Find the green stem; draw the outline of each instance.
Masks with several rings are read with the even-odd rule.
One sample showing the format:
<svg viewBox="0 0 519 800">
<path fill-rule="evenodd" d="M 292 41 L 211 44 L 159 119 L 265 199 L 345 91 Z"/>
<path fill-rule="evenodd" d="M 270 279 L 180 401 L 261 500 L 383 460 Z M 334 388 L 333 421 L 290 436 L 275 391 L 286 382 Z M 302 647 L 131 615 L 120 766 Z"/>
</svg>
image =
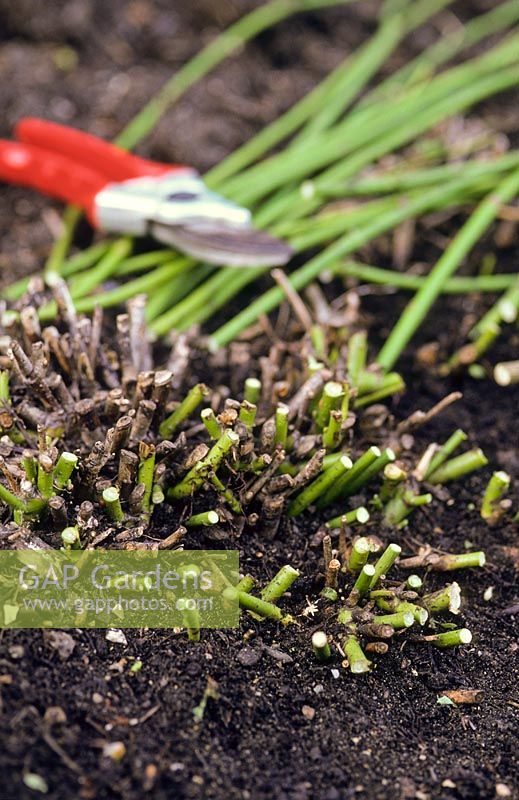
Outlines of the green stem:
<svg viewBox="0 0 519 800">
<path fill-rule="evenodd" d="M 154 321 L 162 315 L 166 314 L 171 308 L 180 302 L 193 291 L 207 278 L 214 272 L 214 266 L 205 264 L 198 264 L 187 271 L 179 275 L 167 284 L 163 286 L 160 292 L 156 292 L 149 298 L 146 309 L 146 319 L 151 331 L 153 329 Z"/>
<path fill-rule="evenodd" d="M 237 596 L 240 607 L 244 608 L 263 618 L 273 619 L 278 621 L 282 619 L 282 612 L 276 605 L 256 597 L 243 591 L 237 591 L 234 587 L 230 587 L 224 590 L 223 594 L 231 599 Z"/>
<path fill-rule="evenodd" d="M 44 274 L 46 278 L 50 275 L 59 275 L 64 261 L 72 242 L 76 225 L 81 215 L 82 210 L 75 206 L 70 206 L 65 209 L 62 221 L 62 230 L 55 242 L 52 248 L 44 268 Z"/>
<path fill-rule="evenodd" d="M 504 387 L 519 383 L 519 360 L 514 361 L 502 362 L 496 364 L 494 370 L 494 378 L 497 384 Z"/>
<path fill-rule="evenodd" d="M 340 406 L 344 393 L 344 389 L 343 384 L 335 381 L 329 381 L 324 385 L 321 397 L 317 405 L 315 416 L 315 424 L 318 431 L 322 431 L 329 421 L 331 411 L 335 410 Z"/>
<path fill-rule="evenodd" d="M 85 297 L 80 297 L 75 300 L 76 311 L 83 313 L 91 312 L 96 306 L 109 307 L 122 304 L 136 295 L 145 294 L 152 296 L 154 292 L 173 281 L 178 277 L 183 276 L 189 269 L 193 269 L 192 265 L 186 260 L 177 259 L 158 268 L 151 272 L 108 291 Z"/>
<path fill-rule="evenodd" d="M 364 537 L 360 537 L 353 544 L 348 562 L 348 569 L 352 572 L 356 573 L 360 572 L 366 563 L 370 553 L 370 548 L 368 540 Z"/>
<path fill-rule="evenodd" d="M 38 490 L 41 496 L 44 500 L 48 500 L 53 495 L 53 469 L 48 470 L 44 468 L 40 462 L 38 462 L 37 481 Z"/>
<path fill-rule="evenodd" d="M 437 42 L 420 53 L 415 59 L 411 60 L 363 98 L 358 107 L 359 109 L 382 100 L 393 97 L 403 86 L 407 88 L 418 83 L 424 84 L 437 68 L 468 48 L 476 44 L 480 41 L 501 31 L 512 28 L 519 18 L 519 9 L 515 0 L 508 0 L 486 13 L 470 19 L 466 24 L 454 27 L 452 32 L 443 34 Z"/>
<path fill-rule="evenodd" d="M 325 662 L 329 660 L 331 656 L 331 650 L 328 641 L 328 637 L 324 631 L 316 631 L 312 636 L 312 649 L 317 660 L 321 662 Z"/>
<path fill-rule="evenodd" d="M 10 372 L 7 370 L 0 370 L 0 404 L 5 405 L 11 405 L 10 390 L 9 391 Z"/>
<path fill-rule="evenodd" d="M 459 584 L 454 582 L 435 592 L 425 595 L 421 598 L 421 602 L 431 615 L 448 611 L 455 614 L 459 612 L 461 603 L 461 596 Z"/>
<path fill-rule="evenodd" d="M 0 501 L 10 506 L 11 508 L 22 511 L 26 511 L 26 505 L 25 501 L 13 493 L 0 483 Z"/>
<path fill-rule="evenodd" d="M 453 480 L 456 480 L 486 465 L 488 460 L 481 449 L 477 448 L 461 454 L 461 455 L 446 462 L 429 475 L 427 479 L 431 484 L 443 484 Z"/>
<path fill-rule="evenodd" d="M 202 410 L 202 411 L 200 416 L 205 427 L 210 436 L 214 440 L 219 439 L 222 433 L 221 427 L 217 420 L 214 412 L 212 408 L 206 408 Z"/>
<path fill-rule="evenodd" d="M 347 372 L 351 385 L 355 387 L 357 386 L 360 375 L 366 366 L 367 356 L 367 335 L 366 331 L 360 331 L 351 335 L 348 341 L 347 358 Z"/>
<path fill-rule="evenodd" d="M 368 511 L 364 506 L 360 506 L 345 513 L 337 516 L 325 523 L 327 528 L 331 529 L 340 528 L 344 525 L 351 525 L 356 523 L 360 524 L 364 524 L 370 519 L 370 515 Z"/>
<path fill-rule="evenodd" d="M 375 575 L 375 569 L 373 565 L 369 564 L 365 564 L 360 571 L 352 590 L 352 595 L 355 599 L 355 604 L 369 591 L 373 578 Z"/>
<path fill-rule="evenodd" d="M 189 496 L 203 484 L 208 474 L 216 471 L 225 456 L 233 446 L 237 445 L 239 441 L 239 436 L 231 430 L 226 430 L 205 457 L 192 468 L 179 484 L 169 489 L 167 495 L 171 499 L 178 499 Z"/>
<path fill-rule="evenodd" d="M 427 621 L 429 614 L 428 610 L 422 607 L 409 602 L 394 600 L 382 597 L 378 597 L 376 601 L 377 605 L 380 609 L 397 613 L 412 614 L 414 621 L 423 626 Z M 377 622 L 379 621 L 377 616 Z"/>
<path fill-rule="evenodd" d="M 222 497 L 229 506 L 236 514 L 241 515 L 243 514 L 243 510 L 239 502 L 230 489 L 226 488 L 215 473 L 210 473 L 208 478 L 216 490 Z"/>
<path fill-rule="evenodd" d="M 123 260 L 118 266 L 115 273 L 118 276 L 126 276 L 141 272 L 158 267 L 171 261 L 179 262 L 184 261 L 188 267 L 192 264 L 192 259 L 180 259 L 177 252 L 164 247 L 164 249 L 149 251 L 135 255 Z"/>
<path fill-rule="evenodd" d="M 239 419 L 250 431 L 254 426 L 257 413 L 257 406 L 245 400 L 241 404 L 239 415 Z M 283 406 L 283 410 L 278 409 L 280 418 L 279 423 L 282 428 L 286 426 L 287 420 L 285 419 L 286 415 L 284 409 L 287 407 Z M 276 413 L 276 426 L 278 423 L 277 412 Z M 286 440 L 286 430 L 283 438 Z"/>
<path fill-rule="evenodd" d="M 67 487 L 71 476 L 78 463 L 78 458 L 75 454 L 68 452 L 63 452 L 59 458 L 54 471 L 54 480 L 58 489 L 63 489 Z"/>
<path fill-rule="evenodd" d="M 339 445 L 342 437 L 341 430 L 344 419 L 344 417 L 341 411 L 331 411 L 328 424 L 323 431 L 323 445 L 328 452 L 336 449 Z"/>
<path fill-rule="evenodd" d="M 519 191 L 519 169 L 515 171 L 501 182 L 493 192 L 483 200 L 453 240 L 443 255 L 429 274 L 427 280 L 404 311 L 380 352 L 377 361 L 385 370 L 389 370 L 395 364 L 403 350 L 427 314 L 440 292 L 443 284 L 455 271 L 496 217 L 502 205 L 512 200 Z"/>
<path fill-rule="evenodd" d="M 289 407 L 282 403 L 278 403 L 275 414 L 275 436 L 274 438 L 275 444 L 279 445 L 285 449 L 288 433 L 288 427 Z"/>
<path fill-rule="evenodd" d="M 299 514 L 316 500 L 337 480 L 352 467 L 352 461 L 346 456 L 341 456 L 339 460 L 321 474 L 311 483 L 289 504 L 287 512 L 289 516 L 295 516 Z"/>
<path fill-rule="evenodd" d="M 101 285 L 106 280 L 113 275 L 118 265 L 130 254 L 133 244 L 132 240 L 128 237 L 124 237 L 115 241 L 111 246 L 107 253 L 101 258 L 96 267 L 81 275 L 72 280 L 70 286 L 71 295 L 73 299 L 77 299 L 87 294 Z"/>
<path fill-rule="evenodd" d="M 391 625 L 395 630 L 408 628 L 414 624 L 415 618 L 413 612 L 409 611 L 400 611 L 392 614 L 382 615 L 378 615 L 374 618 L 376 623 L 382 625 Z"/>
<path fill-rule="evenodd" d="M 256 582 L 254 577 L 250 575 L 244 575 L 236 585 L 235 588 L 238 591 L 242 591 L 248 593 L 250 593 L 254 587 Z"/>
<path fill-rule="evenodd" d="M 154 484 L 152 488 L 151 499 L 151 505 L 155 506 L 159 505 L 165 501 L 165 496 L 162 488 L 159 484 Z"/>
<path fill-rule="evenodd" d="M 298 292 L 315 279 L 326 269 L 332 267 L 339 261 L 360 248 L 378 236 L 398 226 L 407 219 L 414 218 L 440 203 L 445 207 L 449 205 L 449 198 L 457 197 L 461 189 L 467 185 L 465 179 L 459 179 L 446 186 L 435 187 L 407 200 L 403 205 L 380 215 L 355 231 L 349 232 L 324 250 L 290 275 L 290 283 Z M 262 315 L 268 313 L 278 306 L 286 298 L 283 290 L 276 286 L 270 289 L 251 303 L 236 316 L 212 334 L 210 341 L 211 350 L 226 345 L 238 336 L 243 330 L 251 325 Z M 218 282 L 214 279 L 207 280 L 205 295 L 209 296 L 217 290 L 220 282 L 226 283 L 229 290 L 229 282 L 232 281 L 232 291 L 227 299 L 264 272 L 263 269 L 252 269 L 237 275 L 235 270 L 225 269 L 217 273 Z M 223 275 L 227 276 L 225 280 L 221 280 Z"/>
<path fill-rule="evenodd" d="M 403 392 L 405 389 L 405 384 L 400 374 L 391 372 L 385 375 L 378 388 L 368 393 L 357 397 L 355 401 L 355 407 L 359 408 L 374 404 L 387 397 Z"/>
<path fill-rule="evenodd" d="M 389 463 L 385 468 L 383 473 L 384 477 L 379 493 L 380 502 L 384 504 L 389 502 L 397 493 L 400 485 L 407 477 L 407 473 L 395 463 Z"/>
<path fill-rule="evenodd" d="M 510 477 L 505 471 L 497 471 L 492 474 L 485 490 L 481 507 L 481 514 L 482 518 L 488 521 L 492 521 L 500 511 L 499 507 L 499 503 L 506 493 L 510 484 Z"/>
<path fill-rule="evenodd" d="M 472 640 L 472 634 L 467 628 L 461 628 L 463 629 L 453 630 L 438 634 L 433 637 L 426 637 L 427 641 L 430 641 L 435 647 L 442 648 L 446 648 L 456 646 L 469 644 Z"/>
<path fill-rule="evenodd" d="M 72 549 L 81 549 L 81 544 L 80 537 L 78 528 L 75 526 L 66 527 L 62 532 L 61 536 L 65 549 L 69 550 Z"/>
<path fill-rule="evenodd" d="M 332 484 L 326 493 L 322 495 L 317 504 L 318 509 L 322 509 L 329 505 L 342 495 L 357 478 L 381 456 L 381 452 L 377 446 L 371 446 L 354 462 L 351 469 L 340 479 L 334 484 Z"/>
<path fill-rule="evenodd" d="M 31 455 L 30 450 L 22 455 L 22 465 L 25 472 L 27 478 L 31 483 L 35 483 L 37 479 L 37 462 L 35 457 Z"/>
<path fill-rule="evenodd" d="M 111 245 L 110 241 L 104 241 L 92 246 L 86 250 L 82 251 L 62 264 L 60 274 L 64 278 L 88 268 L 94 264 L 104 255 Z M 41 276 L 40 272 L 35 275 L 23 278 L 16 282 L 6 287 L 0 294 L 1 297 L 12 301 L 18 300 L 25 292 L 32 277 Z"/>
<path fill-rule="evenodd" d="M 449 163 L 423 169 L 409 170 L 400 166 L 389 172 L 340 184 L 320 184 L 318 192 L 324 198 L 337 197 L 366 196 L 407 192 L 432 186 L 455 178 L 461 175 L 466 177 L 470 176 L 476 180 L 483 177 L 494 176 L 499 173 L 509 171 L 519 165 L 519 152 L 513 151 L 489 161 L 467 161 Z"/>
<path fill-rule="evenodd" d="M 143 458 L 141 458 L 138 469 L 137 479 L 137 483 L 144 485 L 145 489 L 141 504 L 142 511 L 146 514 L 149 514 L 151 507 L 151 500 L 153 489 L 153 483 L 155 464 L 155 448 Z"/>
<path fill-rule="evenodd" d="M 387 503 L 384 510 L 384 521 L 386 525 L 400 527 L 402 523 L 407 524 L 406 521 L 416 507 L 432 503 L 432 495 L 428 493 L 421 495 L 414 494 L 412 490 L 407 490 L 403 489 L 397 492 Z"/>
<path fill-rule="evenodd" d="M 377 35 L 378 47 L 373 51 L 369 44 L 360 49 L 352 59 L 347 59 L 319 85 L 280 118 L 246 144 L 209 174 L 212 183 L 220 183 L 222 179 L 234 174 L 253 162 L 300 127 L 328 104 L 333 105 L 334 111 L 327 111 L 327 115 L 335 115 L 342 112 L 349 101 L 351 89 L 354 95 L 369 76 L 369 72 L 377 63 L 379 55 L 385 55 L 385 48 L 389 44 L 389 53 L 404 32 L 400 19 L 394 17 Z M 446 4 L 441 0 L 435 5 L 428 0 L 415 4 L 413 10 L 408 16 L 407 32 L 424 22 L 430 15 Z M 226 190 L 247 185 L 247 175 L 252 179 L 253 187 L 249 197 L 257 199 L 259 191 L 264 192 L 264 184 L 260 176 L 261 170 L 252 168 L 239 176 L 225 186 Z M 307 144 L 316 145 L 323 137 L 316 133 L 306 141 L 296 143 L 289 149 L 294 162 L 300 159 L 302 152 L 308 152 Z M 286 180 L 276 182 L 276 186 L 286 185 Z M 369 128 L 365 127 L 365 139 L 369 132 Z M 323 163 L 318 157 L 316 167 Z M 394 28 L 388 37 L 388 27 Z M 250 200 L 242 198 L 242 202 L 250 202 Z M 343 142 L 342 147 L 348 147 L 347 143 Z M 347 116 L 359 116 L 354 113 Z"/>
<path fill-rule="evenodd" d="M 476 339 L 489 330 L 495 329 L 499 325 L 504 322 L 509 324 L 516 321 L 519 311 L 519 277 L 514 273 L 514 281 L 504 294 L 476 324 L 469 333 L 470 339 Z"/>
<path fill-rule="evenodd" d="M 370 589 L 374 588 L 382 576 L 387 576 L 388 572 L 394 564 L 401 552 L 401 547 L 394 543 L 390 543 L 386 549 L 381 555 L 374 566 L 374 573 L 370 585 Z"/>
<path fill-rule="evenodd" d="M 203 512 L 198 513 L 192 516 L 183 524 L 187 527 L 212 526 L 219 523 L 219 516 L 216 510 L 210 510 L 209 511 Z"/>
<path fill-rule="evenodd" d="M 188 393 L 177 409 L 164 420 L 160 426 L 159 433 L 162 438 L 170 438 L 182 422 L 191 415 L 209 393 L 209 391 L 204 384 L 196 384 Z"/>
<path fill-rule="evenodd" d="M 440 449 L 433 457 L 427 470 L 425 477 L 428 479 L 430 475 L 444 463 L 449 457 L 467 438 L 467 434 L 462 429 L 457 429 L 449 438 Z"/>
<path fill-rule="evenodd" d="M 390 55 L 409 27 L 414 28 L 414 20 L 412 26 L 406 26 L 405 21 L 413 11 L 408 7 L 404 13 L 397 13 L 382 21 L 378 29 L 342 67 L 344 74 L 341 80 L 336 80 L 335 84 L 327 94 L 326 101 L 311 117 L 300 134 L 295 138 L 295 144 L 306 143 L 322 131 L 328 129 L 346 110 L 355 98 Z M 428 5 L 427 16 L 434 13 L 429 0 Z M 437 3 L 437 7 L 449 4 L 453 0 Z M 424 9 L 424 2 L 414 4 Z"/>
<path fill-rule="evenodd" d="M 379 472 L 383 471 L 387 464 L 391 463 L 396 458 L 395 454 L 391 448 L 386 448 L 382 454 L 378 457 L 355 478 L 352 482 L 348 484 L 343 492 L 346 496 L 353 494 L 370 482 L 372 478 L 376 476 Z"/>
<path fill-rule="evenodd" d="M 372 662 L 368 660 L 363 651 L 355 634 L 351 634 L 343 639 L 342 645 L 348 661 L 350 671 L 355 674 L 361 674 L 370 671 Z"/>
<path fill-rule="evenodd" d="M 117 523 L 124 521 L 124 512 L 123 512 L 120 500 L 119 491 L 116 487 L 107 487 L 102 494 L 102 498 L 106 508 L 107 513 L 111 520 Z"/>
<path fill-rule="evenodd" d="M 262 590 L 260 594 L 262 600 L 269 602 L 275 602 L 282 597 L 283 594 L 288 591 L 290 587 L 300 574 L 299 571 L 288 565 L 284 565 L 274 577 Z"/>
<path fill-rule="evenodd" d="M 114 242 L 95 267 L 77 277 L 75 281 L 71 283 L 70 289 L 73 300 L 76 300 L 91 291 L 98 288 L 105 280 L 113 274 L 117 266 L 130 253 L 132 246 L 132 240 L 127 237 L 124 237 Z M 42 306 L 39 310 L 39 316 L 42 321 L 48 321 L 54 319 L 56 312 L 56 304 L 52 302 Z M 49 273 L 47 280 L 50 280 L 55 273 Z"/>
<path fill-rule="evenodd" d="M 310 142 L 305 151 L 300 147 L 294 147 L 249 170 L 226 186 L 225 190 L 240 202 L 249 205 L 257 202 L 267 193 L 292 181 L 299 181 L 320 169 L 333 165 L 316 180 L 317 186 L 326 181 L 349 178 L 358 173 L 362 168 L 411 141 L 442 119 L 464 109 L 487 96 L 517 83 L 517 37 L 511 38 L 488 53 L 437 77 L 420 92 L 413 90 L 391 105 L 383 104 L 384 121 L 383 132 L 375 125 L 380 122 L 381 107 L 369 108 L 335 127 L 330 133 L 323 134 L 317 142 Z M 301 204 L 302 208 L 311 210 L 319 204 L 318 198 Z M 277 215 L 289 199 L 287 194 L 287 200 L 281 198 L 280 207 L 275 203 Z M 355 137 L 348 130 L 352 125 L 355 130 Z"/>
<path fill-rule="evenodd" d="M 244 400 L 253 405 L 257 405 L 260 399 L 261 387 L 261 382 L 256 378 L 248 378 L 245 380 L 244 391 Z"/>
<path fill-rule="evenodd" d="M 336 265 L 333 270 L 334 274 L 354 277 L 366 282 L 416 292 L 423 286 L 428 276 L 415 275 L 371 266 L 352 261 L 348 261 L 343 264 Z M 441 288 L 441 293 L 446 294 L 492 293 L 504 290 L 508 288 L 517 281 L 516 274 L 494 274 L 469 277 L 454 277 L 448 280 Z"/>
</svg>

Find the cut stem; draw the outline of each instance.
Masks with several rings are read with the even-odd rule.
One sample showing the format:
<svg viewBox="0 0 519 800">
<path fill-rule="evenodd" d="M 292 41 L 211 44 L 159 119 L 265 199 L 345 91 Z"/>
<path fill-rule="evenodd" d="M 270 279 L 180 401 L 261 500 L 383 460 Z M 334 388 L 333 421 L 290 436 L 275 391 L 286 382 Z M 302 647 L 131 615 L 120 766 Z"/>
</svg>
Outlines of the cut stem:
<svg viewBox="0 0 519 800">
<path fill-rule="evenodd" d="M 426 472 L 425 477 L 427 478 L 446 461 L 449 457 L 467 438 L 467 434 L 461 429 L 457 429 L 433 457 Z"/>
<path fill-rule="evenodd" d="M 366 563 L 371 550 L 368 540 L 364 537 L 359 537 L 353 544 L 347 566 L 350 571 L 356 573 L 360 572 Z"/>
<path fill-rule="evenodd" d="M 312 636 L 312 649 L 317 660 L 321 662 L 325 662 L 329 660 L 331 656 L 331 650 L 328 641 L 328 637 L 324 631 L 316 631 Z"/>
<path fill-rule="evenodd" d="M 401 552 L 401 548 L 398 544 L 390 543 L 386 549 L 381 555 L 375 564 L 373 576 L 369 588 L 373 589 L 376 585 L 382 576 L 386 576 L 391 567 L 393 566 Z"/>
<path fill-rule="evenodd" d="M 106 508 L 107 513 L 111 520 L 118 523 L 122 522 L 124 519 L 124 513 L 120 501 L 119 490 L 115 487 L 107 487 L 102 493 L 102 498 Z"/>
<path fill-rule="evenodd" d="M 361 674 L 370 671 L 372 663 L 365 655 L 355 634 L 351 634 L 343 639 L 342 645 L 348 661 L 350 671 L 355 674 Z"/>
<path fill-rule="evenodd" d="M 262 600 L 269 602 L 276 602 L 290 587 L 300 574 L 299 571 L 288 565 L 284 565 L 274 577 L 261 591 L 260 595 Z"/>
<path fill-rule="evenodd" d="M 288 434 L 288 429 L 289 407 L 282 403 L 278 403 L 275 414 L 275 436 L 274 438 L 275 444 L 285 448 Z"/>
<path fill-rule="evenodd" d="M 355 523 L 364 524 L 371 518 L 368 510 L 363 506 L 361 506 L 334 518 L 325 523 L 327 528 L 332 529 L 339 528 L 344 525 L 350 525 Z"/>
<path fill-rule="evenodd" d="M 57 489 L 63 489 L 67 487 L 71 476 L 78 463 L 78 458 L 75 454 L 68 452 L 63 452 L 59 458 L 54 471 L 54 478 Z"/>
<path fill-rule="evenodd" d="M 165 420 L 161 423 L 159 431 L 162 438 L 170 438 L 181 423 L 200 405 L 203 400 L 210 392 L 205 385 L 200 383 L 193 387 L 177 409 Z"/>
<path fill-rule="evenodd" d="M 425 637 L 427 641 L 431 642 L 435 647 L 444 648 L 470 644 L 472 640 L 472 633 L 466 627 L 461 629 L 449 631 L 432 636 Z"/>
<path fill-rule="evenodd" d="M 421 602 L 431 615 L 443 612 L 447 610 L 454 614 L 459 613 L 461 602 L 461 597 L 460 586 L 456 581 L 447 585 L 442 589 L 432 593 L 425 595 L 421 598 Z"/>
<path fill-rule="evenodd" d="M 315 501 L 319 497 L 337 480 L 352 467 L 352 461 L 346 456 L 341 456 L 339 460 L 325 471 L 307 487 L 292 501 L 288 507 L 288 516 L 295 516 L 299 514 Z"/>
<path fill-rule="evenodd" d="M 381 456 L 381 452 L 378 447 L 372 446 L 353 463 L 351 469 L 340 479 L 330 486 L 328 490 L 323 494 L 317 503 L 317 507 L 321 509 L 329 505 L 339 497 L 346 493 L 351 484 L 369 467 Z"/>
<path fill-rule="evenodd" d="M 219 523 L 219 516 L 216 510 L 210 510 L 208 511 L 198 513 L 190 517 L 184 524 L 187 527 L 195 527 L 204 526 L 209 527 Z"/>
<path fill-rule="evenodd" d="M 481 516 L 488 522 L 494 522 L 501 514 L 500 502 L 508 490 L 510 483 L 510 477 L 505 471 L 497 471 L 492 474 L 485 490 L 481 507 Z"/>
<path fill-rule="evenodd" d="M 267 618 L 279 621 L 282 619 L 282 612 L 277 606 L 260 598 L 255 597 L 243 591 L 238 591 L 233 587 L 229 587 L 223 591 L 223 595 L 232 599 L 237 597 L 240 607 L 244 608 L 263 618 Z"/>
<path fill-rule="evenodd" d="M 428 481 L 433 484 L 443 484 L 461 478 L 461 477 L 485 466 L 489 462 L 481 449 L 476 448 L 446 462 L 428 476 Z"/>
<path fill-rule="evenodd" d="M 375 618 L 375 623 L 383 625 L 391 625 L 396 630 L 411 627 L 415 621 L 415 617 L 413 611 L 401 611 L 390 614 L 384 615 L 377 615 Z"/>
<path fill-rule="evenodd" d="M 244 393 L 244 400 L 253 405 L 257 405 L 259 401 L 260 397 L 261 389 L 261 381 L 256 378 L 248 378 L 245 380 Z"/>
<path fill-rule="evenodd" d="M 208 475 L 212 472 L 216 472 L 222 461 L 231 448 L 239 443 L 239 436 L 234 432 L 230 430 L 226 430 L 205 457 L 192 468 L 179 484 L 169 489 L 167 495 L 169 499 L 178 499 L 189 496 L 195 491 L 202 486 Z"/>
<path fill-rule="evenodd" d="M 211 438 L 215 440 L 219 439 L 222 434 L 222 430 L 216 418 L 214 411 L 210 407 L 202 410 L 201 414 L 201 418 L 203 423 Z"/>
<path fill-rule="evenodd" d="M 357 578 L 350 596 L 351 602 L 355 601 L 355 604 L 368 592 L 371 586 L 371 583 L 375 575 L 375 567 L 370 564 L 365 564 L 362 568 Z"/>
</svg>

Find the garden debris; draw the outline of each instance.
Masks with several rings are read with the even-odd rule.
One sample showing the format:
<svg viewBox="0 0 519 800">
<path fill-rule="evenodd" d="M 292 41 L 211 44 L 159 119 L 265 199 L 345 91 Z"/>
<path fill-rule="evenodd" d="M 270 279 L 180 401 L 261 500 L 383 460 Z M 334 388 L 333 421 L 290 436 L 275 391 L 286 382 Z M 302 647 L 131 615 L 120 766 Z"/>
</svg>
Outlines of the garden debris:
<svg viewBox="0 0 519 800">
<path fill-rule="evenodd" d="M 76 642 L 71 635 L 65 632 L 56 630 L 44 630 L 43 634 L 44 640 L 52 649 L 56 651 L 61 661 L 65 661 L 69 659 L 73 652 L 76 646 Z"/>
<path fill-rule="evenodd" d="M 105 639 L 110 642 L 124 645 L 128 645 L 127 639 L 125 635 L 122 630 L 118 629 L 109 629 L 105 636 Z"/>
<path fill-rule="evenodd" d="M 451 701 L 457 705 L 466 704 L 470 705 L 474 704 L 478 704 L 483 701 L 484 695 L 483 690 L 473 689 L 460 689 L 458 690 L 448 690 L 443 691 L 442 696 L 448 697 Z"/>
</svg>

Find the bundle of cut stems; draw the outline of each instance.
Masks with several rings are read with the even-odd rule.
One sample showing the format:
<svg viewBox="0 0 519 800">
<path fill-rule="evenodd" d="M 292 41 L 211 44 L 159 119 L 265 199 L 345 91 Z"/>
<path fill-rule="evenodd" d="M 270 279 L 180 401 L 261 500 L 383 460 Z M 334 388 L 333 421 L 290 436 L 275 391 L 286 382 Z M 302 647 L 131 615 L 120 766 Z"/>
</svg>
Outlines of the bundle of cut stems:
<svg viewBox="0 0 519 800">
<path fill-rule="evenodd" d="M 429 275 L 418 283 L 415 276 L 400 276 L 395 280 L 417 294 L 380 353 L 378 361 L 383 369 L 389 370 L 439 294 L 454 280 L 453 291 L 480 290 L 477 284 L 452 278 L 460 263 L 492 222 L 500 205 L 512 199 L 519 189 L 519 155 L 515 152 L 495 157 L 408 171 L 404 168 L 389 176 L 363 178 L 361 173 L 386 155 L 409 144 L 447 118 L 463 112 L 485 98 L 515 86 L 519 80 L 519 33 L 513 27 L 519 19 L 517 2 L 505 2 L 442 39 L 359 99 L 361 94 L 402 39 L 450 4 L 451 0 L 383 2 L 378 29 L 374 36 L 344 61 L 325 80 L 287 112 L 207 174 L 207 183 L 232 199 L 252 207 L 257 224 L 287 237 L 299 254 L 314 246 L 325 248 L 288 276 L 293 289 L 299 290 L 379 236 L 429 211 L 460 207 L 483 198 L 477 210 Z M 206 321 L 266 271 L 262 268 L 243 270 L 209 267 L 164 250 L 132 257 L 128 240 L 98 245 L 63 264 L 75 215 L 70 211 L 63 236 L 53 251 L 47 271 L 60 271 L 71 278 L 72 295 L 79 310 L 88 311 L 100 302 L 106 306 L 117 305 L 138 292 L 149 296 L 148 319 L 155 334 L 160 335 Z M 288 0 L 273 0 L 239 22 L 185 67 L 119 137 L 119 143 L 130 148 L 148 132 L 171 102 L 237 46 L 293 11 L 337 4 L 337 0 L 307 0 L 289 4 Z M 228 343 L 260 317 L 276 308 L 285 298 L 285 291 L 276 285 L 211 335 L 213 348 Z M 314 216 L 329 196 L 346 196 L 350 194 L 387 195 L 367 202 L 351 213 Z M 512 28 L 512 32 L 482 55 L 435 75 L 439 67 L 486 37 Z M 98 288 L 107 278 L 131 276 L 126 283 L 99 296 Z M 489 276 L 488 290 L 508 287 L 508 276 Z M 273 148 L 293 137 L 280 153 L 263 159 Z M 5 292 L 10 299 L 20 295 L 24 283 Z M 44 319 L 52 318 L 56 308 L 48 306 L 40 310 Z"/>
</svg>

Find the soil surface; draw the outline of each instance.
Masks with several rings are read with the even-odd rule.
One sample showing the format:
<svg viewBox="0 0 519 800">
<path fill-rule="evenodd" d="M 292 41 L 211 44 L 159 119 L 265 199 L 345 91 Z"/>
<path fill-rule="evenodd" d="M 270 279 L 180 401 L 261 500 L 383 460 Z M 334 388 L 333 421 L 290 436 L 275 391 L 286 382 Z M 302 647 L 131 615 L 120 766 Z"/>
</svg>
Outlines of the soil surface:
<svg viewBox="0 0 519 800">
<path fill-rule="evenodd" d="M 394 536 L 409 554 L 425 541 L 448 552 L 463 552 L 467 542 L 488 554 L 485 569 L 457 575 L 465 596 L 462 620 L 475 634 L 472 646 L 445 653 L 413 642 L 391 648 L 368 676 L 354 677 L 336 661 L 320 666 L 310 652 L 308 620 L 283 628 L 242 618 L 241 630 L 206 632 L 196 645 L 177 632 L 126 631 L 127 645 L 108 643 L 105 631 L 71 631 L 74 650 L 60 653 L 48 632 L 3 631 L 0 638 L 0 800 L 39 796 L 21 781 L 26 772 L 42 776 L 52 799 L 239 798 L 254 800 L 430 799 L 471 800 L 519 796 L 519 755 L 516 730 L 519 721 L 518 546 L 517 525 L 510 522 L 490 530 L 472 506 L 488 479 L 491 467 L 450 488 L 451 501 L 416 515 L 408 529 Z M 0 0 L 0 90 L 2 135 L 9 136 L 13 123 L 24 114 L 41 115 L 82 127 L 103 136 L 112 137 L 166 79 L 207 40 L 251 5 L 244 0 L 180 2 L 54 0 L 46 5 L 32 0 Z M 156 158 L 185 161 L 205 170 L 304 93 L 372 30 L 375 5 L 368 2 L 297 18 L 264 35 L 195 88 L 161 123 L 140 151 Z M 439 380 L 430 376 L 409 354 L 400 366 L 410 389 L 390 410 L 399 419 L 417 408 L 427 408 L 453 388 L 463 390 L 463 400 L 417 434 L 418 446 L 443 439 L 460 426 L 488 455 L 491 464 L 519 477 L 517 438 L 518 389 L 498 390 L 493 383 L 461 377 Z M 2 187 L 0 198 L 2 280 L 40 268 L 56 227 L 59 207 L 27 191 Z M 313 591 L 321 553 L 310 542 L 321 520 L 307 514 L 299 525 L 286 525 L 267 548 L 259 535 L 239 539 L 242 569 L 265 581 L 286 562 L 304 573 L 283 605 L 299 612 Z M 450 350 L 461 343 L 461 320 L 488 301 L 451 299 L 440 302 L 434 316 L 425 323 L 416 344 L 437 340 Z M 403 301 L 375 291 L 363 297 L 363 309 L 370 317 L 374 345 L 389 331 Z M 483 691 L 480 704 L 455 707 L 436 703 L 443 690 L 469 688 Z M 435 38 L 438 25 L 421 30 L 393 59 L 394 66 Z M 204 694 L 209 677 L 218 683 L 219 700 L 209 700 L 202 722 L 194 722 L 193 710 Z M 518 336 L 512 334 L 492 350 L 492 362 L 517 357 Z M 120 764 L 102 755 L 106 742 L 124 742 L 126 753 Z M 453 4 L 460 19 L 492 6 L 492 2 Z M 518 249 L 509 246 L 498 269 L 515 268 Z M 429 244 L 413 255 L 418 259 L 435 258 Z M 144 664 L 138 673 L 128 671 L 134 657 Z M 490 103 L 487 114 L 495 116 L 498 106 Z M 432 590 L 438 582 L 432 574 L 427 581 Z M 450 11 L 440 21 L 453 23 Z"/>
</svg>

